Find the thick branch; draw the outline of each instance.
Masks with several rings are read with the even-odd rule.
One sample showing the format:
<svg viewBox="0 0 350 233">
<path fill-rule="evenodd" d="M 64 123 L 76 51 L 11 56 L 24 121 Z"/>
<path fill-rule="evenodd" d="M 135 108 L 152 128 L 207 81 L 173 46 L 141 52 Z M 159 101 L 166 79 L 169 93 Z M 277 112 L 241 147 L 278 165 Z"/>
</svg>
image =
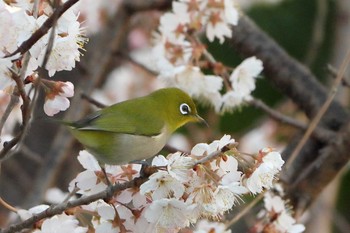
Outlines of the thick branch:
<svg viewBox="0 0 350 233">
<path fill-rule="evenodd" d="M 266 78 L 270 80 L 282 93 L 288 96 L 304 111 L 309 118 L 315 116 L 327 97 L 326 90 L 316 79 L 309 69 L 288 55 L 278 44 L 259 28 L 246 16 L 242 15 L 237 26 L 233 27 L 233 35 L 229 42 L 235 49 L 245 57 L 255 56 L 263 61 Z M 349 119 L 349 114 L 337 102 L 333 102 L 323 119 L 323 123 L 330 129 L 336 130 Z"/>
<path fill-rule="evenodd" d="M 132 187 L 138 187 L 148 179 L 147 177 L 140 177 L 132 180 L 128 182 L 121 184 L 117 184 L 110 186 L 105 190 L 100 192 L 93 195 L 82 197 L 75 200 L 70 201 L 56 205 L 54 205 L 38 214 L 34 215 L 30 218 L 20 223 L 15 224 L 0 232 L 1 233 L 11 233 L 18 232 L 22 230 L 27 228 L 31 228 L 36 222 L 45 218 L 51 217 L 55 215 L 63 213 L 66 210 L 77 206 L 84 205 L 91 203 L 100 199 L 109 199 L 113 197 L 114 193 Z"/>
<path fill-rule="evenodd" d="M 248 17 L 243 15 L 240 19 L 238 26 L 233 27 L 233 35 L 229 42 L 243 57 L 255 56 L 263 61 L 266 78 L 272 82 L 279 90 L 294 101 L 306 114 L 311 119 L 316 115 L 327 98 L 327 93 L 325 89 L 316 79 L 306 67 L 291 57 L 274 41 L 254 24 Z M 294 188 L 288 190 L 288 193 L 292 199 L 293 203 L 298 206 L 303 203 L 304 207 L 309 206 L 313 200 L 317 197 L 330 180 L 332 180 L 349 159 L 347 153 L 349 145 L 348 138 L 345 137 L 347 131 L 344 129 L 336 138 L 335 143 L 330 140 L 327 143 L 309 139 L 290 169 L 284 172 L 285 180 L 287 187 L 292 183 Z M 323 117 L 319 126 L 337 131 L 345 124 L 349 121 L 349 113 L 337 102 L 333 101 Z M 292 151 L 296 144 L 292 142 L 285 153 L 286 156 Z M 307 169 L 310 171 L 300 177 L 300 172 L 306 169 L 311 163 L 312 165 Z M 315 160 L 320 162 L 312 164 Z M 304 198 L 300 197 L 301 193 Z M 336 151 L 334 147 L 338 148 Z"/>
<path fill-rule="evenodd" d="M 288 194 L 294 204 L 299 204 L 301 208 L 306 208 L 320 193 L 325 186 L 333 180 L 337 175 L 346 165 L 350 159 L 350 123 L 348 123 L 338 134 L 336 138 L 326 147 L 321 151 L 319 157 L 311 163 L 308 167 L 298 171 L 300 174 L 296 180 L 288 186 Z"/>
</svg>

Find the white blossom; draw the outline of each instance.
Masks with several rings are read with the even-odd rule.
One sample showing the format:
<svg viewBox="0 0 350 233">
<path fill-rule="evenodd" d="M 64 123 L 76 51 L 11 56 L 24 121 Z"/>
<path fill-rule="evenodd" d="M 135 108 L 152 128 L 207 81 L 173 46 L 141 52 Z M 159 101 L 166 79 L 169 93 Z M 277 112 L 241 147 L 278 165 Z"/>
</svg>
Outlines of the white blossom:
<svg viewBox="0 0 350 233">
<path fill-rule="evenodd" d="M 210 222 L 207 220 L 203 219 L 197 222 L 196 228 L 193 233 L 231 233 L 231 230 L 226 228 L 225 224 L 220 222 Z"/>
<path fill-rule="evenodd" d="M 160 75 L 159 77 L 164 77 L 173 76 L 175 71 L 173 70 L 178 66 L 184 66 L 188 64 L 191 58 L 193 49 L 192 49 L 191 45 L 188 41 L 184 41 L 176 43 L 177 44 L 170 42 L 165 36 L 161 36 L 158 40 L 152 50 L 152 52 L 156 69 L 159 71 Z"/>
<path fill-rule="evenodd" d="M 152 161 L 152 166 L 167 166 L 168 164 L 168 160 L 162 155 L 158 155 L 154 157 Z"/>
<path fill-rule="evenodd" d="M 215 107 L 221 103 L 221 96 L 220 91 L 223 85 L 221 77 L 213 75 L 204 75 L 201 71 L 199 67 L 189 66 L 179 66 L 172 70 L 167 70 L 167 73 L 161 73 L 159 77 L 162 80 L 169 86 L 174 86 L 179 88 L 183 90 L 193 97 L 205 103 L 209 103 Z"/>
<path fill-rule="evenodd" d="M 260 73 L 263 69 L 262 62 L 254 57 L 251 57 L 246 59 L 239 65 L 235 68 L 230 77 L 231 85 L 234 88 L 223 95 L 222 102 L 221 112 L 230 111 L 239 106 L 244 102 L 252 99 L 251 94 L 255 89 L 255 82 L 256 78 Z"/>
<path fill-rule="evenodd" d="M 44 220 L 41 226 L 41 228 L 42 229 L 33 231 L 33 232 L 38 233 L 57 233 L 66 232 L 79 233 L 83 233 L 87 232 L 88 229 L 84 227 L 79 226 L 78 224 L 79 224 L 78 220 L 73 217 L 74 216 L 67 215 L 64 213 L 62 214 L 53 216 L 53 217 Z"/>
<path fill-rule="evenodd" d="M 158 227 L 164 228 L 177 229 L 188 226 L 190 222 L 188 221 L 190 213 L 192 207 L 187 205 L 182 201 L 175 199 L 160 199 L 152 202 L 149 207 L 144 210 L 144 215 L 147 220 L 151 223 L 156 223 Z"/>
<path fill-rule="evenodd" d="M 167 169 L 170 175 L 176 179 L 182 182 L 185 182 L 189 180 L 193 174 L 194 171 L 192 169 L 194 165 L 195 161 L 190 157 L 181 155 L 181 154 L 182 153 L 178 152 L 168 156 L 168 164 Z"/>
<path fill-rule="evenodd" d="M 264 152 L 264 150 L 268 153 L 267 154 L 263 156 L 262 161 L 267 164 L 267 165 L 271 167 L 271 169 L 276 169 L 274 170 L 280 171 L 282 166 L 283 166 L 284 162 L 285 161 L 281 158 L 281 154 L 275 151 L 267 151 L 265 150 L 270 150 L 270 148 L 266 148 L 261 151 Z"/>
<path fill-rule="evenodd" d="M 107 204 L 106 202 L 104 205 L 99 205 L 97 208 L 97 212 L 99 215 L 101 217 L 106 220 L 113 220 L 115 217 L 115 210 L 112 206 Z"/>
<path fill-rule="evenodd" d="M 112 222 L 108 221 L 101 221 L 100 223 L 95 226 L 94 225 L 95 231 L 95 233 L 115 233 L 120 232 L 120 231 L 119 227 L 114 225 Z"/>
<path fill-rule="evenodd" d="M 0 1 L 0 57 L 4 56 L 1 54 L 2 52 L 6 53 L 10 53 L 14 51 L 17 47 L 16 41 L 17 39 L 17 30 L 10 29 L 12 28 L 7 26 L 11 25 L 15 25 L 15 21 L 10 10 L 16 10 L 9 6 L 2 1 Z"/>
<path fill-rule="evenodd" d="M 45 194 L 45 201 L 49 203 L 56 204 L 62 203 L 67 198 L 68 194 L 69 193 L 64 192 L 60 189 L 56 187 L 55 187 L 47 190 Z"/>
<path fill-rule="evenodd" d="M 203 143 L 199 143 L 194 146 L 191 151 L 191 154 L 197 156 L 208 155 L 216 151 L 220 151 L 223 147 L 234 143 L 236 141 L 229 135 L 225 135 L 219 140 L 215 140 L 211 143 L 209 144 Z"/>
<path fill-rule="evenodd" d="M 163 36 L 164 35 L 167 38 L 172 42 L 180 42 L 185 40 L 185 33 L 187 29 L 187 28 L 186 24 L 190 23 L 190 17 L 188 11 L 188 6 L 186 3 L 174 1 L 172 5 L 173 12 L 169 12 L 164 14 L 160 19 L 160 23 L 159 30 Z"/>
<path fill-rule="evenodd" d="M 64 111 L 68 109 L 70 105 L 70 103 L 68 99 L 62 96 L 56 95 L 54 98 L 46 100 L 44 106 L 44 111 L 48 116 L 52 116 L 56 114 L 61 111 Z"/>
<path fill-rule="evenodd" d="M 17 213 L 21 219 L 22 220 L 24 221 L 29 218 L 36 214 L 40 213 L 45 210 L 49 208 L 49 206 L 47 205 L 42 204 L 42 205 L 35 206 L 27 210 L 21 209 L 18 210 Z"/>
<path fill-rule="evenodd" d="M 82 166 L 84 169 L 93 171 L 97 171 L 101 170 L 101 168 L 98 162 L 95 157 L 88 152 L 89 151 L 83 150 L 81 151 L 80 151 L 78 156 L 77 157 L 77 158 L 79 162 Z"/>
<path fill-rule="evenodd" d="M 264 205 L 267 212 L 266 215 L 267 218 L 271 218 L 268 216 L 274 216 L 273 219 L 268 221 L 277 232 L 295 233 L 299 233 L 304 231 L 305 230 L 305 226 L 301 224 L 296 224 L 296 220 L 292 217 L 290 213 L 290 209 L 286 204 L 286 203 L 281 197 L 270 192 L 266 192 L 264 195 Z"/>
<path fill-rule="evenodd" d="M 271 212 L 281 213 L 281 212 L 285 210 L 285 203 L 281 197 L 276 195 L 272 195 L 271 192 L 266 192 L 264 195 L 264 203 L 265 209 Z"/>
<path fill-rule="evenodd" d="M 279 232 L 294 233 L 299 233 L 304 231 L 305 230 L 305 226 L 301 224 L 296 224 L 296 220 L 292 217 L 286 212 L 282 212 L 278 217 L 276 221 L 274 222 L 276 227 Z"/>
<path fill-rule="evenodd" d="M 250 95 L 251 93 L 255 88 L 255 79 L 260 73 L 263 69 L 262 62 L 258 59 L 254 57 L 250 57 L 250 58 L 245 59 L 241 64 L 236 67 L 230 77 L 230 79 L 233 89 L 238 92 L 242 94 L 241 95 L 245 97 Z"/>
<path fill-rule="evenodd" d="M 271 167 L 264 163 L 263 163 L 258 167 L 256 168 L 249 178 L 247 178 L 246 183 L 246 187 L 254 194 L 263 192 L 263 188 L 267 188 L 268 189 L 272 187 L 274 178 L 276 171 L 272 169 L 271 168 Z"/>
<path fill-rule="evenodd" d="M 224 43 L 225 37 L 231 38 L 232 34 L 231 25 L 237 25 L 238 21 L 238 12 L 235 7 L 232 0 L 217 0 L 215 1 L 211 1 L 211 4 L 208 4 L 207 12 L 206 10 L 205 14 L 207 14 L 208 22 L 206 28 L 206 35 L 209 41 L 213 42 L 215 37 L 218 37 L 220 44 Z"/>
<path fill-rule="evenodd" d="M 246 100 L 250 100 L 250 98 L 251 97 L 242 95 L 243 94 L 238 91 L 231 90 L 227 92 L 222 96 L 222 103 L 218 109 L 217 112 L 221 111 L 222 112 L 231 112 L 234 108 L 238 107 Z"/>
<path fill-rule="evenodd" d="M 102 172 L 101 168 L 98 163 L 96 159 L 88 152 L 84 150 L 80 152 L 78 158 L 79 161 L 86 170 L 78 174 L 76 178 L 71 181 L 69 185 L 69 190 L 72 191 L 75 187 L 79 188 L 80 189 L 76 192 L 80 194 L 89 195 L 94 194 L 104 190 L 108 187 L 101 179 L 105 179 L 105 177 L 98 177 L 97 174 Z"/>
<path fill-rule="evenodd" d="M 173 197 L 180 198 L 183 194 L 185 189 L 184 185 L 169 174 L 168 172 L 164 171 L 158 171 L 150 176 L 148 181 L 147 181 L 141 185 L 140 190 L 141 194 L 145 195 L 146 194 L 152 192 L 151 196 L 153 200 L 175 196 Z"/>
<path fill-rule="evenodd" d="M 276 175 L 281 169 L 281 168 L 284 163 L 279 152 L 274 151 L 270 148 L 265 148 L 260 151 L 258 159 L 262 160 L 255 165 L 257 166 L 253 172 L 246 180 L 246 187 L 254 194 L 262 192 L 263 188 L 270 189 L 273 185 L 273 181 Z"/>
<path fill-rule="evenodd" d="M 56 114 L 61 111 L 64 111 L 68 109 L 70 105 L 70 103 L 67 97 L 72 97 L 74 94 L 74 87 L 72 83 L 70 82 L 57 82 L 57 87 L 54 88 L 58 90 L 55 90 L 51 91 L 46 95 L 46 99 L 44 105 L 44 111 L 48 116 L 52 116 Z"/>
</svg>

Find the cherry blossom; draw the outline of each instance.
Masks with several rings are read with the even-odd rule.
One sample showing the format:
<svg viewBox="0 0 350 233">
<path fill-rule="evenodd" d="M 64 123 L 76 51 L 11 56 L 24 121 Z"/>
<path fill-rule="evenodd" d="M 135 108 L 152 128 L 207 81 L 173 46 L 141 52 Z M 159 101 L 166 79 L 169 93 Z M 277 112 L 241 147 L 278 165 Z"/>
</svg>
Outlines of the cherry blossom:
<svg viewBox="0 0 350 233">
<path fill-rule="evenodd" d="M 274 230 L 274 232 L 299 233 L 305 231 L 305 226 L 302 224 L 297 224 L 295 219 L 291 216 L 290 208 L 282 198 L 282 197 L 276 195 L 271 192 L 266 192 L 264 195 L 264 206 L 266 211 L 261 218 L 267 220 L 266 228 Z"/>
<path fill-rule="evenodd" d="M 276 175 L 281 169 L 284 162 L 281 157 L 281 156 L 278 152 L 274 151 L 270 148 L 263 148 L 259 153 L 257 163 L 255 166 L 254 170 L 250 176 L 246 178 L 245 183 L 247 188 L 254 194 L 262 192 L 263 188 L 271 188 Z"/>
<path fill-rule="evenodd" d="M 167 228 L 174 229 L 179 229 L 187 226 L 190 224 L 188 215 L 191 213 L 191 209 L 193 209 L 193 206 L 188 206 L 182 201 L 173 198 L 171 199 L 162 199 L 154 201 L 149 207 L 145 209 L 144 215 L 150 223 L 157 223 L 157 227 L 167 229 Z"/>
<path fill-rule="evenodd" d="M 160 74 L 159 78 L 165 82 L 167 86 L 174 86 L 182 89 L 195 98 L 199 99 L 204 103 L 209 103 L 215 107 L 221 103 L 221 98 L 220 91 L 223 85 L 222 78 L 214 75 L 204 75 L 199 67 L 191 66 L 177 66 L 173 71 L 169 70 L 165 73 Z"/>
<path fill-rule="evenodd" d="M 225 135 L 219 140 L 215 140 L 211 143 L 209 144 L 203 143 L 199 143 L 192 148 L 191 153 L 192 155 L 199 156 L 208 155 L 216 151 L 217 151 L 221 150 L 224 146 L 229 145 L 235 143 L 235 140 L 229 135 Z"/>
<path fill-rule="evenodd" d="M 255 89 L 255 80 L 262 70 L 263 69 L 262 62 L 254 57 L 251 57 L 246 59 L 239 65 L 235 68 L 230 77 L 230 81 L 233 89 L 227 92 L 223 95 L 222 102 L 221 112 L 232 111 L 236 107 L 240 106 L 243 103 L 252 99 L 251 94 Z"/>
<path fill-rule="evenodd" d="M 230 77 L 230 80 L 235 91 L 237 91 L 243 95 L 244 96 L 248 96 L 255 88 L 255 79 L 260 73 L 263 69 L 262 62 L 256 58 L 255 57 L 252 57 L 245 59 L 240 65 L 236 67 Z"/>
<path fill-rule="evenodd" d="M 194 159 L 188 156 L 181 156 L 181 152 L 177 152 L 168 156 L 168 162 L 167 169 L 170 175 L 176 179 L 182 182 L 186 182 L 187 181 L 192 177 L 194 172 L 192 168 L 193 168 L 195 161 Z"/>
<path fill-rule="evenodd" d="M 31 208 L 27 210 L 23 209 L 19 209 L 17 212 L 18 216 L 23 220 L 25 220 L 31 217 L 35 214 L 37 214 L 49 208 L 49 206 L 47 205 L 41 204 L 43 205 L 38 205 Z"/>
<path fill-rule="evenodd" d="M 15 30 L 9 30 L 9 28 L 4 26 L 0 26 L 0 53 L 0 57 L 4 57 L 2 53 L 9 53 L 14 50 L 16 49 L 17 45 L 16 46 L 17 36 L 17 31 Z M 6 4 L 2 1 L 0 1 L 0 21 L 2 25 L 14 25 L 15 23 L 15 19 L 13 19 L 13 15 L 11 11 L 12 11 L 16 10 Z"/>
<path fill-rule="evenodd" d="M 204 219 L 197 222 L 196 228 L 193 233 L 231 233 L 231 230 L 227 229 L 224 223 L 216 222 L 210 222 L 207 220 Z"/>
<path fill-rule="evenodd" d="M 79 226 L 79 223 L 77 219 L 72 216 L 64 214 L 56 215 L 54 216 L 45 220 L 44 221 L 41 226 L 41 228 L 42 229 L 33 231 L 33 232 L 38 233 L 53 233 L 66 232 L 79 233 L 83 233 L 87 232 L 88 229 L 84 227 Z"/>
<path fill-rule="evenodd" d="M 70 82 L 55 82 L 55 84 L 51 85 L 46 85 L 48 86 L 46 96 L 46 100 L 44 106 L 44 111 L 47 115 L 52 116 L 58 113 L 58 112 L 67 110 L 70 105 L 70 103 L 67 97 L 72 97 L 74 94 L 74 85 Z M 46 84 L 48 83 L 47 81 Z"/>
<path fill-rule="evenodd" d="M 179 198 L 183 195 L 185 189 L 184 185 L 169 174 L 168 172 L 164 171 L 159 171 L 150 176 L 148 181 L 141 185 L 140 190 L 141 194 L 146 194 L 152 191 L 151 195 L 153 200 L 174 196 L 174 197 Z"/>
<path fill-rule="evenodd" d="M 208 2 L 208 7 L 206 12 L 208 19 L 208 23 L 206 29 L 206 35 L 209 41 L 213 42 L 216 36 L 221 44 L 225 41 L 224 37 L 231 38 L 232 34 L 231 25 L 237 25 L 238 21 L 238 12 L 235 8 L 232 0 L 213 0 Z"/>
</svg>

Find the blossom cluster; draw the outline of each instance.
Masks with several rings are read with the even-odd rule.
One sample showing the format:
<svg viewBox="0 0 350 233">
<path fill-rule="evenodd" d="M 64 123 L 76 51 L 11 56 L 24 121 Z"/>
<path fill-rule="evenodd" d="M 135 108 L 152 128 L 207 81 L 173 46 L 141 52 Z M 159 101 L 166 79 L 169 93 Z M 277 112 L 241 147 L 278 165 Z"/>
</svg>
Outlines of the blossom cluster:
<svg viewBox="0 0 350 233">
<path fill-rule="evenodd" d="M 216 37 L 221 44 L 228 38 L 232 36 L 231 26 L 237 25 L 239 17 L 238 9 L 236 8 L 233 0 L 180 0 L 178 1 L 173 1 L 172 12 L 165 13 L 160 19 L 159 32 L 156 39 L 156 44 L 153 49 L 156 71 L 159 72 L 159 77 L 166 85 L 179 87 L 187 92 L 193 97 L 199 100 L 212 105 L 217 112 L 221 112 L 230 111 L 236 107 L 251 99 L 251 94 L 255 87 L 255 80 L 263 69 L 261 61 L 254 57 L 248 58 L 235 68 L 231 74 L 228 74 L 227 68 L 205 55 L 206 51 L 205 46 L 197 37 L 199 32 L 204 31 L 208 40 L 212 43 Z M 206 74 L 200 69 L 208 68 L 207 61 L 210 61 L 214 74 Z M 221 95 L 225 83 L 226 93 Z M 228 76 L 226 83 L 222 80 Z"/>
<path fill-rule="evenodd" d="M 14 52 L 25 41 L 29 39 L 36 30 L 40 28 L 53 12 L 52 5 L 45 1 L 39 1 L 38 10 L 33 9 L 34 5 L 33 1 L 25 0 L 17 0 L 8 4 L 0 0 L 0 90 L 11 93 L 15 85 L 15 81 L 11 76 L 15 74 L 19 76 L 20 72 L 24 74 L 24 78 L 29 77 L 29 80 L 36 76 L 35 72 L 39 67 L 44 68 L 48 71 L 49 76 L 53 76 L 57 71 L 70 70 L 75 67 L 75 63 L 80 60 L 80 51 L 86 40 L 82 35 L 83 30 L 78 19 L 79 14 L 75 12 L 73 8 L 68 9 L 58 20 L 56 26 L 52 28 L 31 47 L 28 52 L 29 61 L 27 66 L 23 66 L 26 57 L 19 54 L 15 54 L 11 57 L 6 57 Z M 53 115 L 59 111 L 65 110 L 70 105 L 67 98 L 60 103 L 56 102 L 54 108 L 50 108 L 53 103 L 47 103 L 44 107 L 45 112 L 49 115 Z M 50 39 L 54 38 L 50 55 L 48 56 L 47 63 L 43 64 L 45 59 Z M 51 100 L 56 99 L 52 96 L 53 90 L 48 91 L 46 100 Z M 70 97 L 73 95 L 68 95 L 66 97 Z"/>
<path fill-rule="evenodd" d="M 221 220 L 224 214 L 242 201 L 241 196 L 247 194 L 254 194 L 259 193 L 272 187 L 274 178 L 284 163 L 279 153 L 269 148 L 262 149 L 257 155 L 251 156 L 251 161 L 242 157 L 241 153 L 237 150 L 235 141 L 228 135 L 224 135 L 220 140 L 216 140 L 209 144 L 201 143 L 194 146 L 189 154 L 185 154 L 178 152 L 170 154 L 166 157 L 159 155 L 152 160 L 152 166 L 156 167 L 157 171 L 153 173 L 145 183 L 138 187 L 132 187 L 119 192 L 107 201 L 99 200 L 81 207 L 78 212 L 91 213 L 91 224 L 96 232 L 177 232 L 181 229 L 187 228 L 190 232 L 189 226 L 195 224 L 201 219 Z M 77 175 L 75 179 L 71 181 L 69 188 L 70 192 L 76 191 L 76 193 L 85 196 L 95 194 L 104 190 L 108 187 L 108 183 L 122 183 L 130 181 L 139 176 L 141 168 L 140 164 L 131 164 L 119 166 L 105 164 L 105 174 L 96 160 L 91 154 L 84 150 L 79 153 L 78 160 L 85 170 Z M 226 228 L 219 224 L 210 223 L 206 221 L 198 223 L 197 228 L 192 232 L 211 232 L 204 229 L 218 229 L 223 232 Z M 57 217 L 69 221 L 65 215 Z M 44 221 L 56 222 L 50 218 Z M 77 225 L 73 220 L 70 225 Z M 42 224 L 41 231 L 45 232 Z M 216 225 L 211 228 L 208 225 Z"/>
<path fill-rule="evenodd" d="M 260 221 L 255 227 L 255 232 L 273 232 L 296 233 L 300 233 L 305 230 L 305 226 L 301 224 L 297 224 L 295 219 L 292 216 L 291 210 L 285 200 L 282 199 L 281 194 L 277 194 L 271 191 L 269 191 L 264 194 L 264 209 L 259 213 Z"/>
</svg>

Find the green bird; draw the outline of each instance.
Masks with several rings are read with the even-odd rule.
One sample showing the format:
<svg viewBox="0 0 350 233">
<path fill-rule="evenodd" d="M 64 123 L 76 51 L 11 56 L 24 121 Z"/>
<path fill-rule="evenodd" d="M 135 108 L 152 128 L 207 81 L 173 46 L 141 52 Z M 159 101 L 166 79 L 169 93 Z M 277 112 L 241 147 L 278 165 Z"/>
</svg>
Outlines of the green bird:
<svg viewBox="0 0 350 233">
<path fill-rule="evenodd" d="M 205 122 L 198 114 L 194 103 L 190 96 L 178 88 L 165 88 L 156 91 L 146 96 L 129 100 L 115 104 L 93 113 L 78 121 L 65 123 L 69 126 L 71 132 L 76 139 L 81 142 L 88 151 L 95 156 L 98 161 L 102 163 L 118 165 L 149 158 L 157 154 L 163 148 L 174 131 L 185 124 L 191 122 Z"/>
</svg>

